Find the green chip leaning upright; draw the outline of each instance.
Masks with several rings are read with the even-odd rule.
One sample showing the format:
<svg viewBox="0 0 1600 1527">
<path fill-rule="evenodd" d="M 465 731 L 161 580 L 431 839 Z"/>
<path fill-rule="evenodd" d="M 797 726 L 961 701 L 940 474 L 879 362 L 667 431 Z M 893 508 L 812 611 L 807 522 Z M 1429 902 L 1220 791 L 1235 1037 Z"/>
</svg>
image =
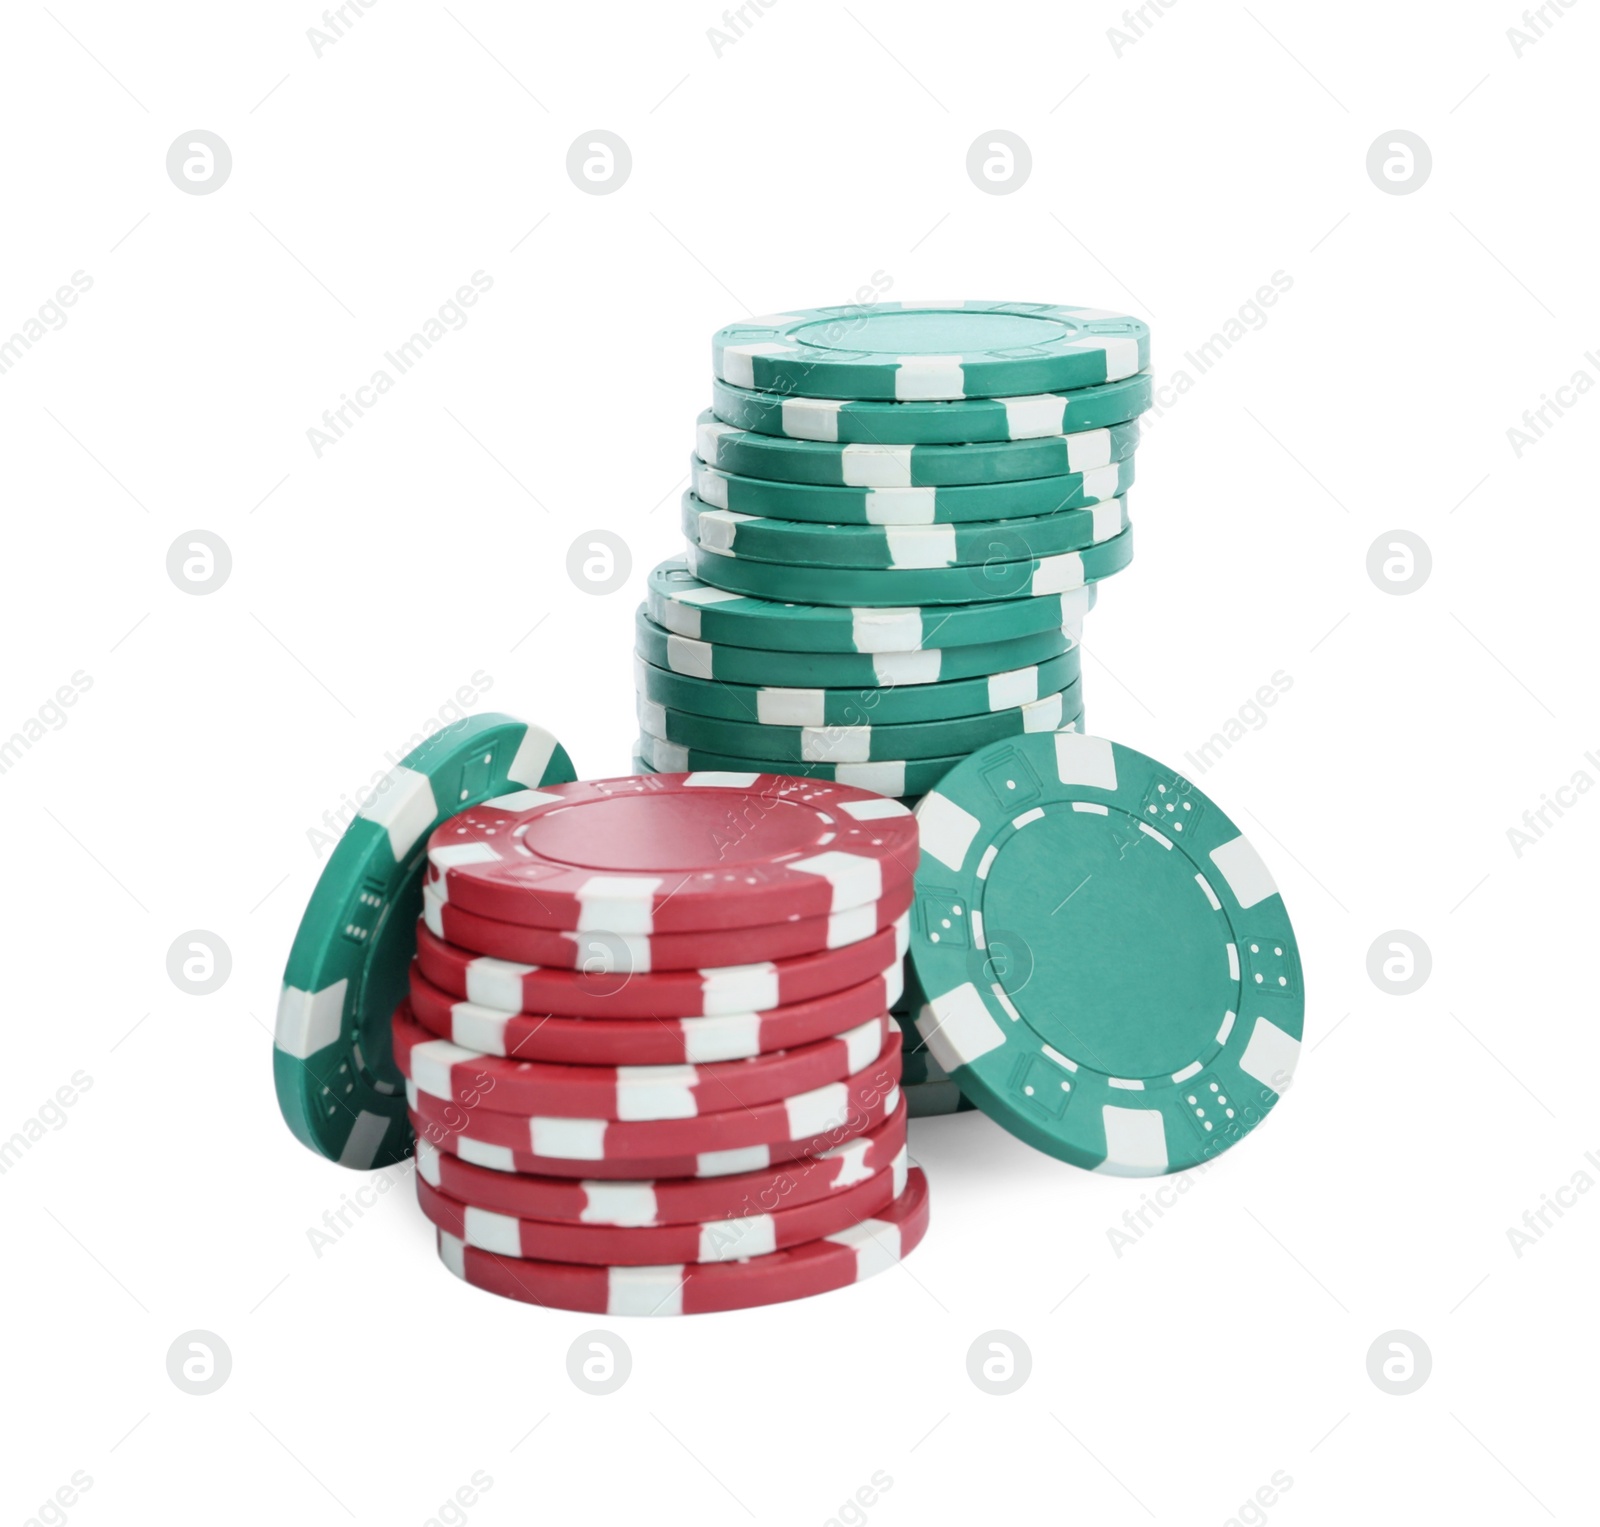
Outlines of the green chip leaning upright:
<svg viewBox="0 0 1600 1527">
<path fill-rule="evenodd" d="M 407 973 L 415 944 L 428 837 L 443 821 L 490 798 L 576 778 L 569 756 L 548 732 L 507 716 L 488 712 L 453 723 L 418 746 L 381 780 L 333 850 L 316 885 L 290 952 L 276 1019 L 273 1077 L 282 1115 L 294 1134 L 314 1152 L 348 1167 L 364 1170 L 394 1164 L 411 1154 L 405 1083 L 391 1056 L 390 1020 L 407 987 Z"/>
<path fill-rule="evenodd" d="M 1222 811 L 1183 776 L 1138 752 L 1100 738 L 1059 732 L 995 743 L 958 764 L 917 806 L 921 848 L 909 959 L 925 1001 L 916 1022 L 930 1052 L 961 1090 L 1011 1132 L 1054 1157 L 1116 1176 L 1152 1175 L 1194 1167 L 1235 1144 L 1264 1118 L 1290 1084 L 1299 1055 L 1305 1002 L 1296 940 L 1276 884 L 1259 855 Z"/>
</svg>

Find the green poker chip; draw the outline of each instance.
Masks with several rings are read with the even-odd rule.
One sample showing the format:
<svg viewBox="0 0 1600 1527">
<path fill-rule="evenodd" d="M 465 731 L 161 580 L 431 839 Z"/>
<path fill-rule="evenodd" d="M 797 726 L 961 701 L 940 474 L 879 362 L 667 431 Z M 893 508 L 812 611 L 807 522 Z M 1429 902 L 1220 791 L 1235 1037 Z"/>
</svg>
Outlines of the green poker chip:
<svg viewBox="0 0 1600 1527">
<path fill-rule="evenodd" d="M 1093 603 L 1092 587 L 1073 587 L 1054 594 L 944 607 L 842 608 L 741 595 L 699 580 L 680 557 L 658 565 L 648 576 L 648 611 L 653 622 L 675 634 L 700 640 L 792 652 L 883 654 L 996 642 L 1076 626 Z"/>
<path fill-rule="evenodd" d="M 905 303 L 877 302 L 870 306 L 851 305 L 820 308 L 754 319 L 725 327 L 712 337 L 714 377 L 737 386 L 797 396 L 852 400 L 930 401 L 1013 396 L 1089 387 L 1135 375 L 1149 366 L 1149 327 L 1129 315 L 1082 307 L 1012 302 Z"/>
<path fill-rule="evenodd" d="M 1019 707 L 938 721 L 880 725 L 875 724 L 796 726 L 737 721 L 691 714 L 639 697 L 636 703 L 640 731 L 646 736 L 692 749 L 786 764 L 790 762 L 858 764 L 960 754 L 1007 737 L 1077 725 L 1081 713 L 1078 684 Z"/>
<path fill-rule="evenodd" d="M 747 773 L 754 775 L 781 773 L 785 775 L 830 780 L 900 799 L 923 795 L 934 788 L 949 770 L 961 763 L 965 755 L 911 760 L 890 760 L 860 764 L 787 762 L 776 768 L 773 760 L 761 760 L 688 748 L 643 735 L 635 743 L 635 755 L 645 771 L 658 773 L 713 772 Z"/>
<path fill-rule="evenodd" d="M 707 464 L 726 472 L 793 483 L 872 488 L 899 488 L 973 485 L 1089 472 L 1132 457 L 1139 441 L 1137 421 L 1072 434 L 1007 441 L 949 445 L 835 444 L 785 438 L 744 431 L 722 422 L 708 409 L 697 419 L 696 454 Z"/>
<path fill-rule="evenodd" d="M 787 652 L 714 643 L 676 634 L 651 621 L 646 606 L 639 606 L 635 621 L 636 654 L 657 669 L 721 684 L 814 688 L 899 689 L 979 678 L 1036 665 L 1077 648 L 1081 637 L 1081 621 L 1007 641 L 906 652 L 863 653 Z M 1092 605 L 1095 590 L 1087 589 Z"/>
<path fill-rule="evenodd" d="M 691 488 L 708 507 L 765 517 L 847 526 L 891 526 L 1002 520 L 1083 508 L 1124 495 L 1134 482 L 1135 462 L 1133 457 L 1082 473 L 1005 482 L 933 488 L 869 488 L 781 482 L 720 472 L 691 455 Z"/>
<path fill-rule="evenodd" d="M 1069 509 L 1038 516 L 966 523 L 876 526 L 820 524 L 751 516 L 708 507 L 691 492 L 682 498 L 682 521 L 686 538 L 703 550 L 743 558 L 807 566 L 892 570 L 984 565 L 1081 550 L 1119 535 L 1128 525 L 1126 499 L 1110 499 L 1086 509 Z"/>
<path fill-rule="evenodd" d="M 1052 596 L 1110 577 L 1128 566 L 1132 559 L 1132 529 L 1082 551 L 965 566 L 883 570 L 808 567 L 738 557 L 689 545 L 684 559 L 693 576 L 725 591 L 760 598 L 821 606 L 892 607 L 981 604 L 999 600 L 1025 601 Z"/>
<path fill-rule="evenodd" d="M 718 419 L 740 429 L 775 436 L 832 443 L 915 444 L 958 444 L 1025 439 L 1101 428 L 1133 420 L 1152 406 L 1153 378 L 1147 371 L 1115 381 L 1068 392 L 944 402 L 841 401 L 762 392 L 714 380 L 712 410 Z"/>
<path fill-rule="evenodd" d="M 487 713 L 455 722 L 416 747 L 380 781 L 334 848 L 320 875 L 290 951 L 276 1019 L 273 1073 L 280 1110 L 291 1131 L 315 1153 L 354 1169 L 378 1168 L 401 1161 L 412 1151 L 404 1080 L 391 1057 L 390 1020 L 405 992 L 421 904 L 428 835 L 447 819 L 490 798 L 576 778 L 567 753 L 548 732 L 505 715 Z"/>
<path fill-rule="evenodd" d="M 1051 1155 L 1089 1169 L 1124 1176 L 1156 1175 L 1200 1165 L 1236 1143 L 1266 1116 L 1290 1084 L 1300 1050 L 1305 999 L 1296 941 L 1280 893 L 1258 853 L 1220 809 L 1182 775 L 1136 751 L 1096 737 L 1060 732 L 998 743 L 966 758 L 917 807 L 921 843 L 909 960 L 925 1002 L 915 1022 L 931 1054 L 962 1092 L 1013 1133 Z"/>
<path fill-rule="evenodd" d="M 1074 685 L 1080 677 L 1080 654 L 1075 648 L 1038 664 L 974 679 L 905 687 L 849 687 L 836 689 L 739 685 L 684 676 L 635 660 L 635 689 L 642 700 L 694 715 L 769 726 L 812 727 L 871 725 L 878 727 L 979 715 L 1024 706 Z"/>
</svg>

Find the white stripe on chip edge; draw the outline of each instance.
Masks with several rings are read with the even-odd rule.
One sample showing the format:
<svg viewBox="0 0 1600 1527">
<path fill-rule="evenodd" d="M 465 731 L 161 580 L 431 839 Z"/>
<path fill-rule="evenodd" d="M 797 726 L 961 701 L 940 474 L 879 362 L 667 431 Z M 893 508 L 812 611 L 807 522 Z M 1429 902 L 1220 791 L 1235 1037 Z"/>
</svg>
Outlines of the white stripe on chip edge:
<svg viewBox="0 0 1600 1527">
<path fill-rule="evenodd" d="M 1212 850 L 1210 856 L 1240 906 L 1247 909 L 1277 892 L 1276 882 L 1255 848 L 1242 835 Z"/>
<path fill-rule="evenodd" d="M 883 865 L 878 859 L 841 850 L 830 850 L 807 858 L 789 861 L 785 868 L 813 875 L 827 881 L 832 889 L 831 910 L 838 910 L 880 900 L 883 895 Z"/>
<path fill-rule="evenodd" d="M 1063 433 L 1067 415 L 1067 399 L 1055 393 L 997 399 L 1006 413 L 1008 438 L 1015 440 L 1037 438 Z"/>
<path fill-rule="evenodd" d="M 840 453 L 840 473 L 845 486 L 871 488 L 912 486 L 912 459 L 913 447 L 904 445 L 886 445 L 870 443 L 844 445 Z"/>
<path fill-rule="evenodd" d="M 450 803 L 437 803 L 428 775 L 398 764 L 387 773 L 357 816 L 385 830 L 389 838 L 391 853 L 396 863 L 403 863 L 414 843 L 456 807 Z"/>
<path fill-rule="evenodd" d="M 584 1181 L 579 1185 L 585 1196 L 585 1202 L 579 1216 L 580 1223 L 635 1228 L 653 1225 L 657 1220 L 659 1206 L 654 1184 L 647 1182 L 613 1181 Z"/>
<path fill-rule="evenodd" d="M 1116 789 L 1117 778 L 1113 745 L 1107 740 L 1076 733 L 1056 733 L 1056 766 L 1058 778 L 1062 784 L 1085 786 L 1110 792 Z"/>
<path fill-rule="evenodd" d="M 1128 1108 L 1104 1104 L 1102 1112 L 1107 1154 L 1105 1159 L 1093 1170 L 1106 1175 L 1132 1177 L 1161 1175 L 1167 1171 L 1169 1160 L 1163 1115 L 1157 1110 Z"/>
<path fill-rule="evenodd" d="M 821 399 L 786 398 L 781 405 L 782 430 L 786 436 L 826 443 L 838 443 L 838 419 L 842 404 L 841 400 Z"/>
<path fill-rule="evenodd" d="M 714 646 L 694 638 L 667 633 L 667 668 L 676 673 L 709 681 L 714 680 Z"/>
<path fill-rule="evenodd" d="M 884 798 L 865 800 L 847 800 L 839 803 L 839 809 L 859 821 L 870 821 L 909 815 L 911 811 L 897 800 Z"/>
<path fill-rule="evenodd" d="M 956 564 L 959 550 L 956 535 L 956 526 L 952 524 L 912 525 L 890 525 L 883 527 L 889 563 L 892 569 L 923 569 L 948 567 Z"/>
<path fill-rule="evenodd" d="M 917 1017 L 916 1026 L 934 1058 L 948 1074 L 1006 1044 L 1006 1035 L 989 1011 L 975 985 L 967 982 L 952 990 L 932 998 Z"/>
<path fill-rule="evenodd" d="M 665 882 L 662 877 L 601 875 L 596 874 L 588 877 L 575 895 L 579 905 L 578 932 L 602 931 L 632 936 L 649 936 L 653 931 L 654 897 Z M 520 999 L 511 1010 L 520 1010 Z"/>
<path fill-rule="evenodd" d="M 937 790 L 924 795 L 916 810 L 921 850 L 950 869 L 959 871 L 983 823 L 978 818 Z"/>
<path fill-rule="evenodd" d="M 851 611 L 853 650 L 863 653 L 910 651 L 922 649 L 922 613 L 919 608 L 853 607 Z"/>
</svg>

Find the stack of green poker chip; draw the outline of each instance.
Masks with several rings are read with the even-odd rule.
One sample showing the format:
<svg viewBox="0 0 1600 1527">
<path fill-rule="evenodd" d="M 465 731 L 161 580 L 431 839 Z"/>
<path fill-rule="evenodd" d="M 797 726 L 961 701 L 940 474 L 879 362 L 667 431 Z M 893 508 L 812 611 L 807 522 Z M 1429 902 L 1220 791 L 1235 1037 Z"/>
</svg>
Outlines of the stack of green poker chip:
<svg viewBox="0 0 1600 1527">
<path fill-rule="evenodd" d="M 782 773 L 846 781 L 916 804 L 977 749 L 1083 731 L 1081 628 L 1101 586 L 1132 561 L 1128 504 L 1141 416 L 1152 402 L 1148 328 L 1128 315 L 1045 303 L 886 303 L 799 311 L 734 324 L 714 335 L 712 407 L 699 417 L 683 516 L 685 555 L 656 567 L 634 629 L 639 771 Z M 921 997 L 908 993 L 896 1010 L 905 1051 L 905 1088 L 913 1115 L 965 1111 L 974 1107 L 917 1032 Z"/>
</svg>

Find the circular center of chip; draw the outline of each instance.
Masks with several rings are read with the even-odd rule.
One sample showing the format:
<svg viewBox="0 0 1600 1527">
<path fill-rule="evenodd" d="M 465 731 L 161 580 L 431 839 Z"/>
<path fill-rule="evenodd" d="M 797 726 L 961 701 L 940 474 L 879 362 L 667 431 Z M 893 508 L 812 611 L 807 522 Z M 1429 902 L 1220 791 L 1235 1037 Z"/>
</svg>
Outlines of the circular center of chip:
<svg viewBox="0 0 1600 1527">
<path fill-rule="evenodd" d="M 720 868 L 745 863 L 768 863 L 816 851 L 838 832 L 830 817 L 800 803 L 738 790 L 707 787 L 672 793 L 625 795 L 554 808 L 535 817 L 522 837 L 526 848 L 546 860 L 605 871 L 629 873 Z"/>
<path fill-rule="evenodd" d="M 1168 849 L 1141 831 L 1137 819 L 1112 806 L 1108 816 L 1057 805 L 1013 834 L 999 851 L 985 882 L 982 911 L 989 961 L 984 975 L 998 981 L 1039 1038 L 1086 1069 L 1113 1077 L 1160 1079 L 1214 1054 L 1225 1015 L 1238 1007 L 1238 980 L 1230 975 L 1227 945 L 1232 936 L 1223 913 L 1214 909 L 1196 879 L 1197 867 L 1178 845 Z"/>
<path fill-rule="evenodd" d="M 981 311 L 930 309 L 881 312 L 843 319 L 837 317 L 799 326 L 791 335 L 796 342 L 822 350 L 875 352 L 894 355 L 967 353 L 1010 350 L 1035 345 L 1056 343 L 1071 336 L 1073 329 L 1056 318 Z"/>
</svg>

